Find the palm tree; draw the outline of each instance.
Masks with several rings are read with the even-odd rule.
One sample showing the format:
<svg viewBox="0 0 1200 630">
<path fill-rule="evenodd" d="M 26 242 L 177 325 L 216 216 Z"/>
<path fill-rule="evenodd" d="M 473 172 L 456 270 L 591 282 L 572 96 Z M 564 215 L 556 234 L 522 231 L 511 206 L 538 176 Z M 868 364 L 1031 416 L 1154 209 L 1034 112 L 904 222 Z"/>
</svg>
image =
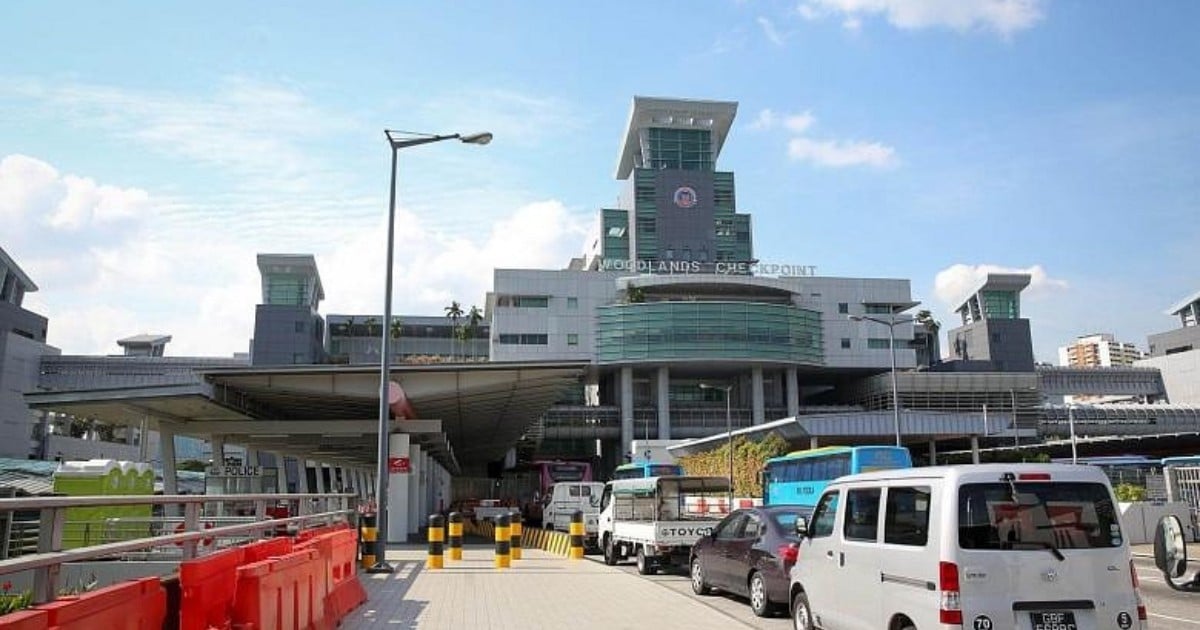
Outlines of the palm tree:
<svg viewBox="0 0 1200 630">
<path fill-rule="evenodd" d="M 940 361 L 939 334 L 941 324 L 932 315 L 931 310 L 918 310 L 914 321 L 930 333 L 931 342 L 928 347 L 929 359 L 930 364 L 938 363 Z"/>
<path fill-rule="evenodd" d="M 473 341 L 476 337 L 479 331 L 480 325 L 484 318 L 482 310 L 473 304 L 467 314 L 466 334 L 464 336 L 470 345 L 472 351 L 471 358 L 475 359 Z"/>
<path fill-rule="evenodd" d="M 457 300 L 453 300 L 449 306 L 445 307 L 446 317 L 451 320 L 452 328 L 451 360 L 453 363 L 455 354 L 454 341 L 457 337 L 458 325 L 459 321 L 464 315 L 461 305 Z"/>
<path fill-rule="evenodd" d="M 391 338 L 398 341 L 402 334 L 402 322 L 400 318 L 393 316 L 389 329 Z"/>
</svg>

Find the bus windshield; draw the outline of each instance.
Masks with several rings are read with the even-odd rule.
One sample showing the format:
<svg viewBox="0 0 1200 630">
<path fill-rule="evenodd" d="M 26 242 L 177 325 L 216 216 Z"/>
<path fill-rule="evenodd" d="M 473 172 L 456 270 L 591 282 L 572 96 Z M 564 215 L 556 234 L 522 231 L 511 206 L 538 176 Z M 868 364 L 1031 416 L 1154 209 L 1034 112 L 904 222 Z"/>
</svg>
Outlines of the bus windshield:
<svg viewBox="0 0 1200 630">
<path fill-rule="evenodd" d="M 681 466 L 674 464 L 654 462 L 640 462 L 636 463 L 625 464 L 617 467 L 613 475 L 613 479 L 627 479 L 642 478 L 664 476 L 678 476 L 683 474 Z"/>
</svg>

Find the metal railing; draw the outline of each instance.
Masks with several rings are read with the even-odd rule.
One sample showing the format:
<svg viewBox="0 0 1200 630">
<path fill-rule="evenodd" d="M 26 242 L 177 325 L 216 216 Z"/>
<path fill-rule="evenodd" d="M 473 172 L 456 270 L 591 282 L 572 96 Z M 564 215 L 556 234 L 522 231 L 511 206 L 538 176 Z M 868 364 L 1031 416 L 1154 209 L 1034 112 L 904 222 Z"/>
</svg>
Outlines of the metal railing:
<svg viewBox="0 0 1200 630">
<path fill-rule="evenodd" d="M 168 547 L 178 549 L 178 559 L 196 558 L 200 551 L 215 551 L 267 532 L 291 531 L 348 520 L 356 511 L 356 494 L 254 494 L 246 495 L 88 496 L 0 499 L 0 512 L 38 511 L 36 553 L 0 560 L 0 576 L 33 570 L 33 603 L 52 601 L 59 591 L 59 573 L 63 563 L 111 558 Z M 127 526 L 137 521 L 149 535 L 68 549 L 64 549 L 64 533 L 68 528 L 68 509 L 119 507 L 123 506 L 161 506 L 170 516 L 128 519 Z M 122 517 L 105 517 L 92 521 L 100 534 L 113 525 L 120 525 Z M 267 509 L 287 504 L 289 517 L 273 518 Z M 238 506 L 246 514 L 217 516 L 231 506 Z M 205 504 L 214 504 L 207 514 Z"/>
</svg>

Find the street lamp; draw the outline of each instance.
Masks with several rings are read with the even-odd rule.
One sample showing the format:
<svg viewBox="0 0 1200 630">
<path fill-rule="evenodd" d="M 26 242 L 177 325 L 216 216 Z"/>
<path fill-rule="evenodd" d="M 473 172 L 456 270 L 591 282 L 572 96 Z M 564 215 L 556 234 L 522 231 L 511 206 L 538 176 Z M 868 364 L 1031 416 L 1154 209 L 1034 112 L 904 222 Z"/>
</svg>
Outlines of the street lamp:
<svg viewBox="0 0 1200 630">
<path fill-rule="evenodd" d="M 733 385 L 721 386 L 717 386 L 704 383 L 700 383 L 699 388 L 704 389 L 723 390 L 726 402 L 727 430 L 728 462 L 729 494 L 730 505 L 732 509 L 734 475 L 734 463 L 732 426 L 731 415 L 730 396 Z"/>
<path fill-rule="evenodd" d="M 1073 411 L 1076 406 L 1072 403 L 1067 406 L 1072 458 L 1072 464 L 1077 464 L 1077 442 L 1075 430 Z"/>
<path fill-rule="evenodd" d="M 385 292 L 384 313 L 381 337 L 381 353 L 377 450 L 376 514 L 378 535 L 375 542 L 376 564 L 367 570 L 372 573 L 391 573 L 395 570 L 386 562 L 388 483 L 389 421 L 388 391 L 390 352 L 390 332 L 393 276 L 394 228 L 398 151 L 404 148 L 447 140 L 456 139 L 464 143 L 484 145 L 492 141 L 493 135 L 488 132 L 465 135 L 457 134 L 439 135 L 390 130 L 384 131 L 392 151 L 385 276 Z"/>
<path fill-rule="evenodd" d="M 888 327 L 891 359 L 891 378 L 894 422 L 895 440 L 896 446 L 901 446 L 900 409 L 897 382 L 897 375 L 894 328 L 896 325 L 912 323 L 916 319 L 910 318 L 899 319 L 893 318 L 886 320 L 863 315 L 849 315 L 848 319 L 855 321 L 871 321 Z"/>
</svg>

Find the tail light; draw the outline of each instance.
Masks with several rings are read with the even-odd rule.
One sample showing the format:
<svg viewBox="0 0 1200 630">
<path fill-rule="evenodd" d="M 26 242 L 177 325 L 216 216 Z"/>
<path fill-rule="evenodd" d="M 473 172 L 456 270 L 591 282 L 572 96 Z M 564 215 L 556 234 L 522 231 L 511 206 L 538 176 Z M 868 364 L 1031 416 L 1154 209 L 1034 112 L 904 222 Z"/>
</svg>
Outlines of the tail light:
<svg viewBox="0 0 1200 630">
<path fill-rule="evenodd" d="M 799 546 L 796 542 L 778 546 L 777 555 L 783 564 L 785 571 L 789 569 L 798 561 L 799 551 Z"/>
<path fill-rule="evenodd" d="M 939 620 L 941 624 L 961 625 L 963 621 L 961 606 L 960 586 L 958 568 L 955 563 L 943 561 L 939 563 L 939 581 L 940 601 Z"/>
<path fill-rule="evenodd" d="M 1140 593 L 1140 585 L 1133 559 L 1130 559 L 1130 572 L 1132 584 L 1134 590 L 1137 606 L 1138 619 L 1144 622 L 1148 620 L 1147 611 Z"/>
<path fill-rule="evenodd" d="M 1048 473 L 1022 473 L 1018 475 L 1018 480 L 1023 481 L 1050 481 L 1052 476 Z"/>
</svg>

